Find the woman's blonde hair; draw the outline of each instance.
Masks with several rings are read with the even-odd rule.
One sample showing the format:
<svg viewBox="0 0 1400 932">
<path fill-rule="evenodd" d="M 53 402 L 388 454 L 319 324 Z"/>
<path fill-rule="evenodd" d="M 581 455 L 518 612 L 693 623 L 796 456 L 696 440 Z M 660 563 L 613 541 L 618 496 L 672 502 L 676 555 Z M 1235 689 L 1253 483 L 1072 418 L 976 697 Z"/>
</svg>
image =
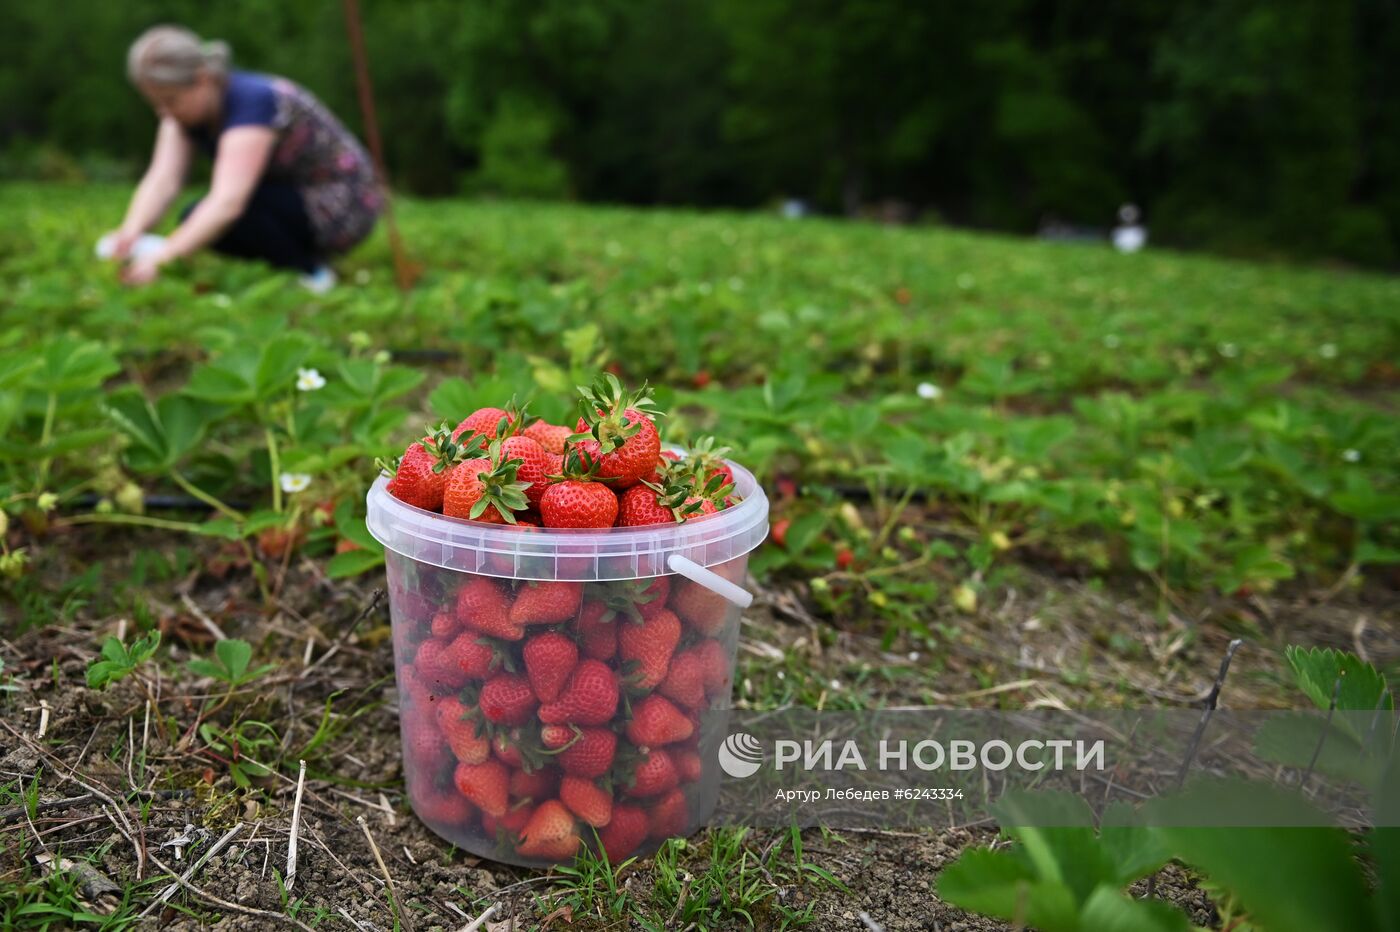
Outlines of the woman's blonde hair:
<svg viewBox="0 0 1400 932">
<path fill-rule="evenodd" d="M 182 86 L 193 84 L 201 71 L 222 79 L 227 73 L 232 53 L 227 43 L 218 40 L 204 41 L 192 31 L 183 27 L 171 25 L 160 25 L 148 29 L 130 47 L 127 60 L 128 77 L 132 82 L 172 86 Z"/>
</svg>

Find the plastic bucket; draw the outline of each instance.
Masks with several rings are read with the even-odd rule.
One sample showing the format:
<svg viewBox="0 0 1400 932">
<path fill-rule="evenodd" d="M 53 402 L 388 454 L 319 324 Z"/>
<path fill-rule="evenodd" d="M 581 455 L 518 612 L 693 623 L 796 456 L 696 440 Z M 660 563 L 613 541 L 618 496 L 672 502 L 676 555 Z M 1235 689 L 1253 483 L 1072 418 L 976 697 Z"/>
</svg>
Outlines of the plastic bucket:
<svg viewBox="0 0 1400 932">
<path fill-rule="evenodd" d="M 516 528 L 451 518 L 412 507 L 389 494 L 381 477 L 367 494 L 369 532 L 385 546 L 407 793 L 415 813 L 436 833 L 475 855 L 517 865 L 542 866 L 571 860 L 581 845 L 592 846 L 614 860 L 650 852 L 667 837 L 689 834 L 709 819 L 718 793 L 717 749 L 727 729 L 740 614 L 752 599 L 743 588 L 748 554 L 767 537 L 768 501 L 752 473 L 731 462 L 739 503 L 716 514 L 680 524 L 594 530 Z"/>
</svg>

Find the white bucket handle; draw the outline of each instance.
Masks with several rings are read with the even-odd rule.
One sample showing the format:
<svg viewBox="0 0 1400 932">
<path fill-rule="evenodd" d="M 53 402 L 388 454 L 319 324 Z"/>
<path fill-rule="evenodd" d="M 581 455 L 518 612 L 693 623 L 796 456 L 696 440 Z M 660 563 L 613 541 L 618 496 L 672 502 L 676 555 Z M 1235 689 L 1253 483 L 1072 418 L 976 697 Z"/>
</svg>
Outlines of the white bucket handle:
<svg viewBox="0 0 1400 932">
<path fill-rule="evenodd" d="M 741 608 L 747 608 L 753 603 L 753 596 L 750 592 L 699 564 L 679 554 L 671 554 L 667 561 L 668 567 L 674 572 L 687 578 L 721 596 Z"/>
</svg>

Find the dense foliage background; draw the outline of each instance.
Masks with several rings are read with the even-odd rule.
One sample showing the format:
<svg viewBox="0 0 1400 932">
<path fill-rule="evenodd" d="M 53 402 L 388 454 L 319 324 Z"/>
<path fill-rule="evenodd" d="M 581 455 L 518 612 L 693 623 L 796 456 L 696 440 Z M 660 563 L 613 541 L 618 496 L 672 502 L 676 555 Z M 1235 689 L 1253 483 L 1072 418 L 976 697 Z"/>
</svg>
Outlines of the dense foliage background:
<svg viewBox="0 0 1400 932">
<path fill-rule="evenodd" d="M 1048 220 L 1104 226 L 1125 199 L 1144 205 L 1155 241 L 1244 253 L 1335 257 L 1372 264 L 1394 264 L 1400 239 L 1400 113 L 1392 104 L 1400 79 L 1400 9 L 1393 0 L 1147 0 L 1108 5 L 1084 0 L 993 0 L 977 4 L 921 4 L 898 0 L 538 0 L 364 0 L 363 16 L 395 183 L 423 195 L 464 192 L 628 202 L 750 206 L 798 196 L 827 211 L 892 214 L 1028 232 Z M 146 25 L 172 20 L 231 43 L 240 66 L 283 73 L 309 86 L 354 126 L 360 125 L 339 0 L 242 0 L 235 4 L 142 0 L 114 3 L 13 4 L 0 40 L 0 149 L 6 174 L 108 178 L 137 172 L 152 137 L 153 116 L 123 78 L 125 48 Z"/>
</svg>

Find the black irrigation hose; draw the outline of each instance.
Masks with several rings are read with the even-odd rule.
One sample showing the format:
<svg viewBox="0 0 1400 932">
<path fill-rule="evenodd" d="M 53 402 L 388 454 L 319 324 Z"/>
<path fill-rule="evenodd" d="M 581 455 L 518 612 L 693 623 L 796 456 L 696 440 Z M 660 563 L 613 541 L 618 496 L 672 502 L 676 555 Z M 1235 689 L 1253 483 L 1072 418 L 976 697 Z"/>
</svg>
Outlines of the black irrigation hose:
<svg viewBox="0 0 1400 932">
<path fill-rule="evenodd" d="M 214 510 L 209 503 L 188 495 L 157 494 L 148 494 L 143 497 L 144 506 L 148 509 L 159 510 L 201 511 L 206 512 Z M 104 497 L 89 493 L 75 497 L 68 503 L 68 507 L 74 509 L 93 509 Z M 227 502 L 232 509 L 245 510 L 250 507 L 246 502 Z"/>
<path fill-rule="evenodd" d="M 872 494 L 868 486 L 851 484 L 811 482 L 812 483 L 799 483 L 799 489 L 803 491 L 819 487 L 829 490 L 846 499 L 862 501 L 872 501 Z M 924 503 L 930 498 L 931 493 L 928 489 L 916 488 L 910 495 L 910 501 Z M 896 493 L 891 497 L 900 497 L 901 493 Z"/>
<path fill-rule="evenodd" d="M 412 348 L 399 348 L 390 350 L 391 359 L 396 362 L 454 362 L 461 358 L 461 351 L 451 349 Z"/>
</svg>

